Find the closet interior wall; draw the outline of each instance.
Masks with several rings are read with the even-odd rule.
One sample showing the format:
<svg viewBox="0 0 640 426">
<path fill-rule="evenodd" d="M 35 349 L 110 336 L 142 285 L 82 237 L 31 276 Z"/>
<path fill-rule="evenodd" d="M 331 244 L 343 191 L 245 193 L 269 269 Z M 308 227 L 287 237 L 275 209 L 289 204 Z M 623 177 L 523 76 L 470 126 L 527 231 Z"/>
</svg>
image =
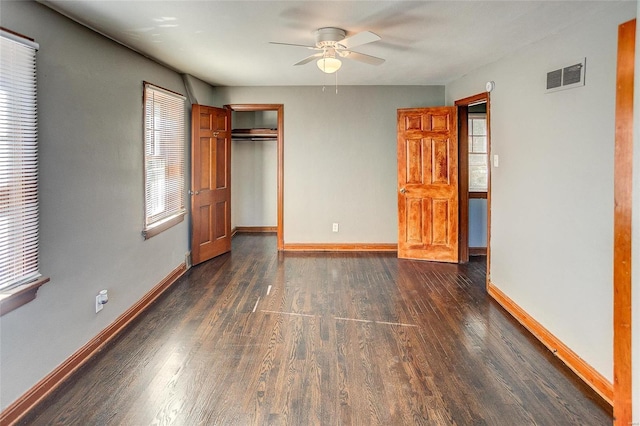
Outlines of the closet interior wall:
<svg viewBox="0 0 640 426">
<path fill-rule="evenodd" d="M 239 131 L 232 131 L 232 166 L 231 175 L 232 207 L 231 211 L 232 229 L 247 228 L 275 228 L 277 224 L 277 139 L 275 135 L 271 138 L 260 137 L 238 136 Z M 277 111 L 264 111 L 240 112 L 234 111 L 232 117 L 232 129 L 244 132 L 250 129 L 277 129 Z"/>
</svg>

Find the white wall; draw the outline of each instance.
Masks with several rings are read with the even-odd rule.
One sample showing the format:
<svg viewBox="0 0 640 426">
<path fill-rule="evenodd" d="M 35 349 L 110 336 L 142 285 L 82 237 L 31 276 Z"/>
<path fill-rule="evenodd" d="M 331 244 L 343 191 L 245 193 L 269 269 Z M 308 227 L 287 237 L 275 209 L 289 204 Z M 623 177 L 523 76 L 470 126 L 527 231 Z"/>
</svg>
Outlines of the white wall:
<svg viewBox="0 0 640 426">
<path fill-rule="evenodd" d="M 214 88 L 207 83 L 187 74 L 182 74 L 183 80 L 185 87 L 185 96 L 187 96 L 190 104 L 197 104 L 210 106 L 213 104 L 214 94 Z"/>
<path fill-rule="evenodd" d="M 216 104 L 241 103 L 267 103 L 284 104 L 284 243 L 397 243 L 397 206 L 396 113 L 397 108 L 440 105 L 444 104 L 444 86 L 339 86 L 337 95 L 332 87 L 323 92 L 321 87 L 236 87 L 216 89 Z M 340 223 L 340 233 L 332 233 L 332 222 Z"/>
<path fill-rule="evenodd" d="M 185 94 L 185 89 L 181 76 L 74 23 L 46 7 L 34 2 L 2 2 L 1 26 L 34 38 L 41 45 L 37 58 L 39 121 L 41 272 L 52 279 L 40 289 L 35 300 L 0 318 L 1 345 L 0 350 L 0 405 L 5 408 L 106 327 L 184 261 L 188 245 L 188 220 L 145 242 L 141 236 L 143 220 L 143 145 L 142 100 L 143 80 Z M 109 302 L 99 314 L 95 314 L 95 295 L 102 289 L 109 289 Z M 196 90 L 203 99 L 210 95 L 211 90 L 196 80 Z"/>
<path fill-rule="evenodd" d="M 232 140 L 232 227 L 242 226 L 259 227 L 277 227 L 277 140 Z"/>
<path fill-rule="evenodd" d="M 604 376 L 612 381 L 612 282 L 614 126 L 617 25 L 636 16 L 636 3 L 611 4 L 607 11 L 492 64 L 472 72 L 447 86 L 447 103 L 484 91 L 485 81 L 494 80 L 497 86 L 491 94 L 492 154 L 500 155 L 500 168 L 492 168 L 491 238 L 491 280 L 502 291 Z M 586 87 L 545 94 L 545 73 L 582 57 L 586 57 Z"/>
</svg>

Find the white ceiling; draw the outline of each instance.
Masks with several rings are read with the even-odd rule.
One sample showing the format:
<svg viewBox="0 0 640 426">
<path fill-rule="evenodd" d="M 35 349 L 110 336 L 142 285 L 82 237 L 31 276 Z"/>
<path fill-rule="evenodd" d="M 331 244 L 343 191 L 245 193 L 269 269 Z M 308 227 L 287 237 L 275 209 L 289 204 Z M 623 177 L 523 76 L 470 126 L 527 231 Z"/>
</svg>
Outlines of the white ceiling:
<svg viewBox="0 0 640 426">
<path fill-rule="evenodd" d="M 348 35 L 367 30 L 377 33 L 383 40 L 355 48 L 358 52 L 385 58 L 384 64 L 377 67 L 345 59 L 337 77 L 340 85 L 421 85 L 446 83 L 575 23 L 612 5 L 613 1 L 301 1 L 155 1 L 47 0 L 42 3 L 119 42 L 180 72 L 187 73 L 215 85 L 232 86 L 320 85 L 333 84 L 335 76 L 322 74 L 313 62 L 300 66 L 292 65 L 314 52 L 301 48 L 268 44 L 273 41 L 307 45 L 314 44 L 313 30 L 330 26 L 346 29 Z"/>
</svg>

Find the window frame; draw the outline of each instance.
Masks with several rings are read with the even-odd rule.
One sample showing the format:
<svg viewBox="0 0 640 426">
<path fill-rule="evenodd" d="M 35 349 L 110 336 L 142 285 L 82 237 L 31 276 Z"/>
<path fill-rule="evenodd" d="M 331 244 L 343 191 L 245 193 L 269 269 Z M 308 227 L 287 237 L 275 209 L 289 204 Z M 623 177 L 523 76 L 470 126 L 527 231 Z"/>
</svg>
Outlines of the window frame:
<svg viewBox="0 0 640 426">
<path fill-rule="evenodd" d="M 186 214 L 186 132 L 186 97 L 180 94 L 145 81 L 143 87 L 143 189 L 144 193 L 143 224 L 142 236 L 145 240 L 153 237 L 183 221 Z M 149 190 L 157 188 L 158 183 L 148 179 L 154 168 L 163 168 L 165 172 L 162 178 L 161 188 L 168 196 L 150 195 Z M 159 214 L 152 214 L 151 209 L 154 204 L 160 202 L 168 202 L 173 203 L 178 202 L 178 207 L 169 208 L 163 207 L 161 215 L 154 219 Z M 167 115 L 176 120 L 177 125 L 167 125 L 167 122 L 157 123 L 158 119 L 163 117 L 167 119 Z M 156 115 L 160 108 L 176 107 L 180 104 L 179 111 L 171 110 L 163 110 L 160 116 Z M 149 155 L 148 152 L 157 152 L 163 148 L 172 148 L 172 152 L 165 152 L 155 155 Z M 164 137 L 174 138 L 167 144 L 158 139 Z M 163 166 L 152 165 L 152 161 L 164 162 Z M 149 116 L 149 105 L 153 107 L 153 117 Z M 165 98 L 165 102 L 156 102 L 156 96 L 160 99 Z M 166 132 L 161 135 L 157 132 Z"/>
<path fill-rule="evenodd" d="M 0 288 L 0 316 L 5 314 L 35 299 L 38 288 L 48 282 L 50 278 L 40 275 L 39 246 L 39 188 L 37 97 L 37 83 L 36 56 L 39 46 L 33 39 L 7 29 L 0 27 L 0 40 L 6 49 L 5 54 L 15 55 L 23 58 L 15 62 L 7 60 L 3 67 L 5 78 L 1 85 L 9 96 L 2 96 L 3 111 L 27 111 L 19 116 L 6 117 L 2 122 L 19 123 L 15 126 L 6 126 L 0 140 L 0 148 L 4 147 L 9 154 L 14 153 L 14 156 L 3 156 L 4 172 L 0 172 L 0 179 L 6 183 L 6 206 L 8 206 L 6 220 L 9 241 L 5 249 L 0 246 L 3 253 L 13 255 L 3 266 L 14 270 L 9 280 Z M 29 171 L 25 173 L 16 171 L 21 169 L 16 164 L 23 164 Z M 33 129 L 23 134 L 21 129 Z M 23 235 L 15 242 L 16 235 Z M 19 243 L 17 248 L 10 241 Z M 21 81 L 19 85 L 14 84 L 16 80 Z M 7 136 L 16 134 L 20 136 Z"/>
<path fill-rule="evenodd" d="M 471 155 L 485 154 L 486 158 L 487 180 L 488 178 L 490 164 L 488 156 L 488 141 L 487 114 L 485 113 L 475 112 L 473 113 L 468 113 L 467 117 L 468 123 L 468 136 L 467 134 L 468 142 L 467 154 L 470 158 Z M 488 184 L 486 189 L 475 189 L 471 187 L 471 162 L 469 161 L 467 165 L 469 180 L 468 188 L 469 198 L 487 198 Z M 477 135 L 473 134 L 473 127 L 472 120 L 483 119 L 485 122 L 485 135 Z M 485 152 L 473 152 L 473 140 L 475 136 L 486 138 Z"/>
</svg>

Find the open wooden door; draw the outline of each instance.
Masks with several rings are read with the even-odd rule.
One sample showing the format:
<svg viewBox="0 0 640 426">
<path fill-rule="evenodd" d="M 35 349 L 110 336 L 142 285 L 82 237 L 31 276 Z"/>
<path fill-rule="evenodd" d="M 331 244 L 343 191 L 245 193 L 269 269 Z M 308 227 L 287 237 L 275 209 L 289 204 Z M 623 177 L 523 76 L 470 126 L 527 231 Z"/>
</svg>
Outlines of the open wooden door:
<svg viewBox="0 0 640 426">
<path fill-rule="evenodd" d="M 231 201 L 230 178 L 231 148 L 231 110 L 193 104 L 192 109 L 192 182 L 191 186 L 192 232 L 191 256 L 193 265 L 203 262 L 231 250 Z"/>
<path fill-rule="evenodd" d="M 397 117 L 398 197 L 398 257 L 403 258 L 450 262 L 458 262 L 458 168 L 457 107 L 434 107 L 425 108 L 399 109 Z"/>
</svg>

